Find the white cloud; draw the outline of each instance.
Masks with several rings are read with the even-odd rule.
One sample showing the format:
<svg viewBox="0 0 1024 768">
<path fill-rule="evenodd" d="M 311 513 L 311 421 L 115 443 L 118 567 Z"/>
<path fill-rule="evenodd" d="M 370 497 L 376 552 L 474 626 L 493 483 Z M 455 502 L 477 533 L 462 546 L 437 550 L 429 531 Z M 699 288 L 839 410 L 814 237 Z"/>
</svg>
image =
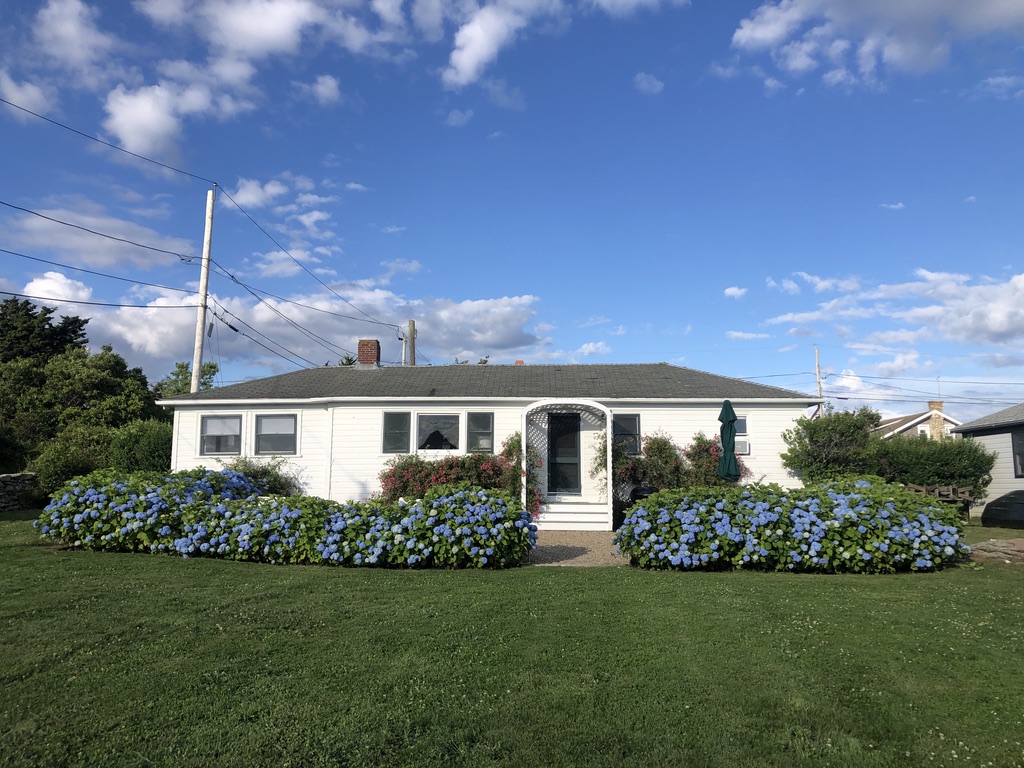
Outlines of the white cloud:
<svg viewBox="0 0 1024 768">
<path fill-rule="evenodd" d="M 611 322 L 610 318 L 603 316 L 591 316 L 578 325 L 579 328 L 583 328 L 592 327 L 605 324 Z"/>
<path fill-rule="evenodd" d="M 89 301 L 92 296 L 92 289 L 84 283 L 67 277 L 61 273 L 53 271 L 48 271 L 42 276 L 31 280 L 24 286 L 24 294 L 31 296 L 39 297 L 38 303 L 49 306 L 60 306 L 60 302 L 46 301 L 50 299 L 73 301 Z"/>
<path fill-rule="evenodd" d="M 258 180 L 246 178 L 239 178 L 235 191 L 230 194 L 236 203 L 243 208 L 260 208 L 271 204 L 282 195 L 288 193 L 288 187 L 280 181 L 271 180 L 262 185 Z"/>
<path fill-rule="evenodd" d="M 977 198 L 973 195 L 968 195 L 964 200 L 965 203 L 975 203 Z"/>
<path fill-rule="evenodd" d="M 150 228 L 109 215 L 101 206 L 86 202 L 76 202 L 73 208 L 44 208 L 37 211 L 48 217 L 119 238 L 173 252 L 169 254 L 140 248 L 131 244 L 97 236 L 81 229 L 66 226 L 27 214 L 16 217 L 7 228 L 7 235 L 21 246 L 56 254 L 63 260 L 95 267 L 120 266 L 149 269 L 178 262 L 177 254 L 191 256 L 196 250 L 190 241 L 166 236 Z"/>
<path fill-rule="evenodd" d="M 992 96 L 999 99 L 1024 98 L 1024 76 L 998 74 L 985 79 L 977 86 L 976 91 L 979 95 Z"/>
<path fill-rule="evenodd" d="M 661 92 L 664 87 L 664 83 L 656 78 L 655 76 L 644 72 L 640 72 L 635 75 L 633 80 L 636 90 L 646 95 L 655 95 Z"/>
<path fill-rule="evenodd" d="M 168 26 L 179 26 L 188 21 L 192 12 L 192 2 L 188 0 L 133 0 L 132 4 L 135 9 L 152 19 L 155 23 Z"/>
<path fill-rule="evenodd" d="M 352 191 L 361 192 L 367 191 L 367 187 L 362 184 L 355 182 L 350 182 L 345 185 L 345 189 Z"/>
<path fill-rule="evenodd" d="M 389 225 L 389 226 L 382 227 L 380 231 L 385 234 L 397 234 L 402 232 L 406 230 L 406 226 Z"/>
<path fill-rule="evenodd" d="M 303 264 L 318 264 L 320 260 L 305 250 L 297 249 L 287 252 L 278 250 L 260 254 L 256 254 L 256 268 L 261 277 L 285 277 L 294 275 L 303 271 Z"/>
<path fill-rule="evenodd" d="M 529 15 L 510 7 L 499 5 L 488 5 L 476 9 L 456 33 L 454 49 L 451 53 L 448 67 L 443 71 L 442 81 L 450 87 L 461 87 L 476 81 L 488 65 L 496 59 L 501 49 L 511 43 L 519 31 L 529 23 Z"/>
<path fill-rule="evenodd" d="M 895 203 L 886 203 L 880 204 L 880 207 L 891 210 L 902 210 L 906 207 L 904 203 L 900 202 Z"/>
<path fill-rule="evenodd" d="M 445 124 L 451 127 L 461 127 L 467 124 L 473 117 L 473 110 L 465 110 L 465 111 L 454 109 L 449 112 L 449 113 L 445 119 Z"/>
<path fill-rule="evenodd" d="M 79 0 L 49 0 L 36 16 L 33 31 L 37 48 L 52 59 L 55 63 L 73 73 L 78 81 L 90 87 L 94 86 L 106 78 L 107 58 L 119 46 L 116 38 L 98 27 L 99 10 Z"/>
<path fill-rule="evenodd" d="M 202 23 L 197 26 L 213 45 L 230 57 L 256 59 L 275 54 L 293 54 L 299 51 L 305 30 L 327 20 L 327 13 L 312 0 L 209 0 L 197 8 Z"/>
<path fill-rule="evenodd" d="M 737 299 L 742 298 L 746 294 L 748 289 L 734 286 L 725 289 L 723 293 L 727 297 Z"/>
<path fill-rule="evenodd" d="M 340 102 L 342 99 L 342 95 L 338 79 L 330 75 L 325 74 L 317 77 L 312 83 L 306 84 L 298 84 L 301 91 L 322 106 L 326 106 Z"/>
<path fill-rule="evenodd" d="M 0 68 L 0 95 L 6 100 L 39 114 L 45 114 L 54 110 L 57 99 L 55 89 L 47 85 L 39 85 L 29 82 L 18 83 L 8 73 L 6 69 Z M 24 112 L 4 105 L 5 112 L 18 120 L 24 122 L 31 120 L 31 116 Z"/>
<path fill-rule="evenodd" d="M 727 338 L 734 340 L 750 340 L 770 338 L 770 334 L 749 332 L 733 331 L 729 331 L 725 334 Z"/>
<path fill-rule="evenodd" d="M 588 342 L 583 344 L 575 351 L 575 355 L 584 356 L 584 357 L 599 354 L 608 354 L 612 352 L 612 348 L 601 340 L 600 342 Z"/>
<path fill-rule="evenodd" d="M 826 84 L 875 86 L 888 70 L 913 73 L 932 71 L 947 64 L 955 41 L 1020 32 L 1024 27 L 1024 4 L 1010 0 L 926 0 L 765 0 L 754 12 L 741 21 L 732 38 L 732 46 L 748 57 L 768 53 L 780 71 L 797 77 L 820 67 L 825 69 L 823 79 Z"/>
<path fill-rule="evenodd" d="M 824 278 L 801 271 L 793 274 L 799 277 L 812 287 L 816 293 L 837 290 L 843 292 L 857 291 L 860 287 L 859 281 L 854 278 Z"/>
<path fill-rule="evenodd" d="M 502 108 L 517 111 L 523 111 L 526 107 L 526 100 L 520 88 L 509 86 L 504 79 L 485 79 L 480 81 L 480 85 L 484 90 L 492 103 Z"/>
</svg>

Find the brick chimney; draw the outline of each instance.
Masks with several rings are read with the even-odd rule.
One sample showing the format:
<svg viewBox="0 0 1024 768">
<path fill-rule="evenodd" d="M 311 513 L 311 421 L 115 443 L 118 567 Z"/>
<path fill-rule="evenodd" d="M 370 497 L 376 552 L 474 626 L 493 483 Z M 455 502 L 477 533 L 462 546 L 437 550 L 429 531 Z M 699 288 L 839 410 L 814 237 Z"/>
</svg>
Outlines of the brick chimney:
<svg viewBox="0 0 1024 768">
<path fill-rule="evenodd" d="M 944 402 L 940 400 L 928 401 L 928 406 L 931 413 L 929 420 L 929 437 L 933 440 L 940 441 L 946 439 L 945 425 L 945 421 L 942 415 L 944 406 Z"/>
<path fill-rule="evenodd" d="M 359 367 L 380 367 L 380 342 L 375 339 L 364 339 L 358 341 L 357 356 L 357 363 Z"/>
<path fill-rule="evenodd" d="M 516 360 L 515 363 L 515 365 L 520 366 L 525 365 L 525 362 L 522 360 Z"/>
</svg>

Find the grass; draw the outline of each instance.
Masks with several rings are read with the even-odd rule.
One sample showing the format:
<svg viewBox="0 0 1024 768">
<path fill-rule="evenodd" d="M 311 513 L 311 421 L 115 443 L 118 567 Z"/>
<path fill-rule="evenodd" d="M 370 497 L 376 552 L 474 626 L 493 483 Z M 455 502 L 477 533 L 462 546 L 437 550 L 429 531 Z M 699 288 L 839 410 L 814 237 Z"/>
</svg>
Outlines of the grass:
<svg viewBox="0 0 1024 768">
<path fill-rule="evenodd" d="M 1024 538 L 1024 529 L 1014 528 L 992 527 L 982 526 L 979 519 L 971 522 L 965 526 L 963 540 L 970 545 L 974 545 L 978 543 L 992 539 L 1001 539 Z"/>
<path fill-rule="evenodd" d="M 1024 595 L 1021 566 L 992 565 L 902 576 L 803 576 L 750 573 L 661 573 L 619 568 L 569 569 L 529 567 L 502 572 L 396 571 L 269 566 L 217 561 L 65 551 L 40 543 L 26 518 L 0 520 L 0 654 L 0 764 L 7 765 L 556 766 L 879 766 L 1024 765 Z"/>
</svg>

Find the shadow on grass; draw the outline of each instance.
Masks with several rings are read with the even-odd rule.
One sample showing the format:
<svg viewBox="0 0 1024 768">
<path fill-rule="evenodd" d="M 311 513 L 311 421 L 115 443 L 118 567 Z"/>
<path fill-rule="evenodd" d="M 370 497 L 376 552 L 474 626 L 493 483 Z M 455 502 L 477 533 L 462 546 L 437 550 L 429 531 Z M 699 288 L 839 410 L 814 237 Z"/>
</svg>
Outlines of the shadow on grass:
<svg viewBox="0 0 1024 768">
<path fill-rule="evenodd" d="M 0 511 L 0 522 L 19 522 L 32 521 L 38 518 L 42 509 L 25 508 L 14 511 Z"/>
</svg>

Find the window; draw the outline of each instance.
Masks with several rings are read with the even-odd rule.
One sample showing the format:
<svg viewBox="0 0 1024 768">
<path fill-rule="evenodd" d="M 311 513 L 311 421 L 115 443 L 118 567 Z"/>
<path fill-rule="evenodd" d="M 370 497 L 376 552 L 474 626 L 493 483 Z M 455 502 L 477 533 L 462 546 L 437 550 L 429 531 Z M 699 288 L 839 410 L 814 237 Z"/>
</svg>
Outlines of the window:
<svg viewBox="0 0 1024 768">
<path fill-rule="evenodd" d="M 474 412 L 467 413 L 467 453 L 492 453 L 494 449 L 493 413 L 485 412 L 474 413 Z"/>
<path fill-rule="evenodd" d="M 750 455 L 750 442 L 747 436 L 747 418 L 738 416 L 735 422 L 736 434 L 735 449 L 735 453 L 739 455 Z"/>
<path fill-rule="evenodd" d="M 411 417 L 409 413 L 393 412 L 384 412 L 382 453 L 410 453 L 410 433 Z"/>
<path fill-rule="evenodd" d="M 452 414 L 419 414 L 417 422 L 417 446 L 419 450 L 456 450 L 459 446 L 459 416 Z"/>
<path fill-rule="evenodd" d="M 1024 477 L 1024 432 L 1011 432 L 1012 454 L 1013 460 L 1014 476 L 1018 478 Z"/>
<path fill-rule="evenodd" d="M 241 441 L 241 416 L 202 416 L 201 421 L 201 436 L 200 455 L 236 455 L 240 453 Z"/>
<path fill-rule="evenodd" d="M 613 418 L 613 444 L 627 455 L 638 456 L 641 452 L 640 419 L 639 414 L 615 414 Z"/>
<path fill-rule="evenodd" d="M 293 454 L 297 453 L 296 426 L 297 419 L 295 415 L 257 415 L 256 420 L 256 436 L 255 453 L 259 455 L 264 454 Z"/>
<path fill-rule="evenodd" d="M 548 419 L 548 481 L 547 490 L 548 494 L 557 494 L 578 495 L 582 493 L 580 466 L 580 428 L 581 418 L 579 413 L 550 413 Z"/>
</svg>

